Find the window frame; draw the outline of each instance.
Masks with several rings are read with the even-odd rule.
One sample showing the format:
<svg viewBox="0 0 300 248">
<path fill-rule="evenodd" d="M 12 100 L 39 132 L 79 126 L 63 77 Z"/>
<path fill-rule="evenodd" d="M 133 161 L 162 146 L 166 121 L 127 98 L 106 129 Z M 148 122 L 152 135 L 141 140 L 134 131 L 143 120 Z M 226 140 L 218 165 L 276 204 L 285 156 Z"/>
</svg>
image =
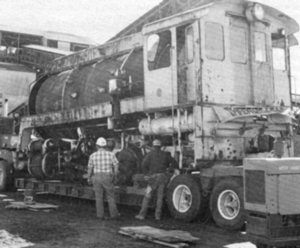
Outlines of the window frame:
<svg viewBox="0 0 300 248">
<path fill-rule="evenodd" d="M 224 26 L 222 24 L 214 22 L 208 21 L 204 23 L 205 27 L 204 26 L 205 33 L 204 37 L 205 41 L 205 55 L 207 59 L 217 61 L 224 61 L 226 57 L 225 40 L 224 30 Z M 223 56 L 222 58 L 212 57 L 214 56 L 209 56 L 209 54 L 208 52 L 212 51 L 211 50 L 207 48 L 209 42 L 207 42 L 207 35 L 211 33 L 207 32 L 208 28 L 207 27 L 208 24 L 212 24 L 217 25 L 221 28 L 222 34 L 222 52 Z"/>
<path fill-rule="evenodd" d="M 287 70 L 287 66 L 286 55 L 287 57 L 286 50 L 284 48 L 274 47 L 272 45 L 272 58 L 273 64 L 272 62 L 273 66 L 272 64 L 273 69 L 277 71 L 281 71 L 286 72 Z M 275 50 L 282 51 L 283 51 L 283 58 L 285 59 L 281 60 L 284 62 L 284 70 L 283 68 L 279 68 L 275 67 L 276 63 L 274 63 L 275 59 L 274 61 L 274 52 Z"/>
<path fill-rule="evenodd" d="M 171 52 L 172 54 L 172 49 L 171 51 L 173 41 L 172 40 L 172 31 L 168 29 L 167 30 L 161 31 L 157 33 L 153 33 L 148 35 L 147 40 L 147 67 L 149 71 L 153 71 L 165 68 L 167 68 L 171 67 L 172 63 L 171 59 L 172 57 Z M 154 60 L 152 61 L 149 60 L 148 57 L 149 50 L 148 45 L 149 45 L 148 40 L 152 35 L 158 35 L 159 37 L 158 44 L 155 53 Z M 160 59 L 163 58 L 163 53 L 164 53 L 169 50 L 169 55 L 167 66 L 166 65 L 162 66 L 158 66 L 159 62 L 164 62 L 164 61 Z M 165 39 L 161 37 L 165 34 L 168 39 Z"/>
<path fill-rule="evenodd" d="M 249 60 L 249 50 L 248 46 L 247 32 L 245 28 L 245 27 L 240 26 L 236 25 L 230 25 L 229 35 L 231 36 L 229 37 L 230 43 L 230 60 L 232 63 L 239 64 L 247 64 Z M 232 37 L 233 39 L 232 33 L 233 29 L 239 29 L 244 31 L 244 42 L 245 40 L 244 47 L 244 51 L 243 51 L 246 56 L 245 57 L 243 61 L 241 60 L 233 60 L 233 52 L 232 52 L 235 47 L 236 49 L 236 46 L 233 47 Z M 242 56 L 238 57 L 241 58 L 241 57 Z"/>
<path fill-rule="evenodd" d="M 194 28 L 193 26 L 188 26 L 185 33 L 186 37 L 186 61 L 188 64 L 192 64 L 194 62 L 195 56 L 195 48 L 194 39 L 195 35 Z M 189 35 L 188 33 L 190 29 L 191 30 L 192 30 L 191 40 L 192 38 L 191 42 L 192 46 L 190 48 L 189 38 L 188 39 Z M 192 48 L 192 52 L 191 54 L 190 49 L 191 48 Z M 192 54 L 192 57 L 189 57 L 189 55 L 190 55 Z"/>
<path fill-rule="evenodd" d="M 267 46 L 268 48 L 267 39 L 267 34 L 264 32 L 255 30 L 254 33 L 254 56 L 255 62 L 260 63 L 268 63 L 268 51 Z M 258 46 L 257 45 L 256 34 L 263 34 L 264 40 L 265 41 L 264 44 L 264 50 L 265 60 L 259 60 L 257 59 L 257 55 L 258 49 L 257 51 Z"/>
</svg>

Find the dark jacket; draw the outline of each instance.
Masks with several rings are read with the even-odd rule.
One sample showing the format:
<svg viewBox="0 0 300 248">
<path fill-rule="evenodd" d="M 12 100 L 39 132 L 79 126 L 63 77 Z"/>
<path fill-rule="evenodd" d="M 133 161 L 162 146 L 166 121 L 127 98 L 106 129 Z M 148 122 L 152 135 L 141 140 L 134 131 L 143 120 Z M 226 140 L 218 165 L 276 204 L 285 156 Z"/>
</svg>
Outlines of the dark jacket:
<svg viewBox="0 0 300 248">
<path fill-rule="evenodd" d="M 143 173 L 146 174 L 150 175 L 162 173 L 166 173 L 167 168 L 168 169 L 173 170 L 178 168 L 178 164 L 176 160 L 168 153 L 160 150 L 153 150 L 147 154 L 142 164 Z"/>
</svg>

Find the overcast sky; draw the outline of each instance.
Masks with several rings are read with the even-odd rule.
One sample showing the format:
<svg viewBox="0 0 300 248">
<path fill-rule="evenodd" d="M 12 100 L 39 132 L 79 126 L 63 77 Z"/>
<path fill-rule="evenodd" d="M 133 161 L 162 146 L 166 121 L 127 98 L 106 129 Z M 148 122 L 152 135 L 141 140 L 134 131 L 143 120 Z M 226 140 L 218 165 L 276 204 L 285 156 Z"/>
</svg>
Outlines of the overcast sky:
<svg viewBox="0 0 300 248">
<path fill-rule="evenodd" d="M 125 27 L 162 1 L 163 0 L 0 0 L 1 5 L 0 12 L 0 24 L 24 28 L 61 32 L 75 34 L 88 37 L 100 44 L 104 43 Z M 279 9 L 298 21 L 300 23 L 300 0 L 258 0 L 256 1 Z M 296 74 L 296 70 L 300 71 L 300 48 L 293 55 L 294 70 L 294 74 Z M 296 36 L 300 41 L 300 33 Z M 300 75 L 298 79 L 300 83 Z"/>
<path fill-rule="evenodd" d="M 0 12 L 0 24 L 11 25 L 19 27 L 55 31 L 75 34 L 88 37 L 101 44 L 109 39 L 133 21 L 152 8 L 163 0 L 0 0 L 1 5 Z M 300 4 L 299 0 L 258 0 L 258 1 L 282 10 L 300 22 Z"/>
<path fill-rule="evenodd" d="M 98 43 L 103 43 L 109 39 L 133 21 L 162 1 L 160 0 L 74 0 L 0 0 L 1 5 L 0 12 L 0 24 L 29 28 L 69 33 L 88 37 L 94 40 Z"/>
</svg>

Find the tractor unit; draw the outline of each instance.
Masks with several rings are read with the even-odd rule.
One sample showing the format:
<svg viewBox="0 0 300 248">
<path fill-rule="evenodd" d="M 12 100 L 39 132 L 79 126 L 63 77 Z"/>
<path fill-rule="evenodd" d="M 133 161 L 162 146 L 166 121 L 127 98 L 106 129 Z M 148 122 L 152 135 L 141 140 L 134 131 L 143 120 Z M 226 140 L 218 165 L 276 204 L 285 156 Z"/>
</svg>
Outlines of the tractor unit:
<svg viewBox="0 0 300 248">
<path fill-rule="evenodd" d="M 281 147 L 282 157 L 295 158 L 294 149 L 295 124 L 292 103 L 290 48 L 298 44 L 294 35 L 299 29 L 297 22 L 279 10 L 258 3 L 240 0 L 165 0 L 122 31 L 105 44 L 57 59 L 47 66 L 47 72 L 39 78 L 32 88 L 28 103 L 29 115 L 22 118 L 18 136 L 7 135 L 2 144 L 0 169 L 1 189 L 13 177 L 19 187 L 32 187 L 38 190 L 84 198 L 93 198 L 92 189 L 85 184 L 85 177 L 89 155 L 94 152 L 96 138 L 103 137 L 116 143 L 115 152 L 121 154 L 123 150 L 132 148 L 136 174 L 128 184 L 117 187 L 119 203 L 139 205 L 141 201 L 134 201 L 135 196 L 142 198 L 144 190 L 139 174 L 140 163 L 147 150 L 151 149 L 151 142 L 158 138 L 162 140 L 164 150 L 170 153 L 179 162 L 181 174 L 171 180 L 166 193 L 168 209 L 175 219 L 189 221 L 211 214 L 217 225 L 229 229 L 239 229 L 245 222 L 243 183 L 243 159 L 262 159 L 275 158 L 274 145 Z M 22 171 L 28 171 L 35 180 L 17 179 L 15 175 Z M 59 179 L 61 183 L 50 183 Z M 290 160 L 282 160 L 283 164 Z"/>
</svg>

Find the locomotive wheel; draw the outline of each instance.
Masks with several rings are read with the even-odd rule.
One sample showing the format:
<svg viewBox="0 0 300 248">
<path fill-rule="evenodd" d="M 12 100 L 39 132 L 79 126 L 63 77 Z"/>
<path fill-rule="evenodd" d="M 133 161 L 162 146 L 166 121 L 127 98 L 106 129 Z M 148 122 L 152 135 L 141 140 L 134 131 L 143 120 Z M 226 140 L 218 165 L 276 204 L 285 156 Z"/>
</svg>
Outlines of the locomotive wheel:
<svg viewBox="0 0 300 248">
<path fill-rule="evenodd" d="M 195 180 L 192 176 L 188 175 L 179 175 L 172 180 L 169 185 L 167 193 L 167 199 L 168 207 L 169 211 L 173 218 L 182 221 L 189 222 L 193 220 L 197 217 L 204 216 L 204 212 L 205 208 L 204 209 L 205 201 L 201 196 L 199 184 Z"/>
<path fill-rule="evenodd" d="M 210 201 L 210 207 L 212 214 L 213 219 L 218 226 L 231 230 L 236 230 L 240 229 L 244 225 L 245 219 L 243 197 L 243 188 L 241 183 L 235 180 L 229 179 L 224 179 L 219 182 L 213 189 Z"/>
<path fill-rule="evenodd" d="M 52 153 L 48 153 L 43 157 L 42 162 L 42 170 L 44 175 L 49 178 L 53 179 L 57 173 L 57 163 L 58 165 L 57 159 L 57 155 L 56 155 Z"/>
<path fill-rule="evenodd" d="M 44 179 L 44 174 L 42 170 L 42 163 L 43 155 L 41 154 L 35 154 L 29 159 L 28 168 L 29 173 L 35 178 L 38 179 Z"/>
<path fill-rule="evenodd" d="M 10 169 L 11 169 L 9 164 L 5 161 L 0 161 L 0 192 L 2 192 L 6 191 L 9 187 L 12 181 L 12 175 Z"/>
</svg>

